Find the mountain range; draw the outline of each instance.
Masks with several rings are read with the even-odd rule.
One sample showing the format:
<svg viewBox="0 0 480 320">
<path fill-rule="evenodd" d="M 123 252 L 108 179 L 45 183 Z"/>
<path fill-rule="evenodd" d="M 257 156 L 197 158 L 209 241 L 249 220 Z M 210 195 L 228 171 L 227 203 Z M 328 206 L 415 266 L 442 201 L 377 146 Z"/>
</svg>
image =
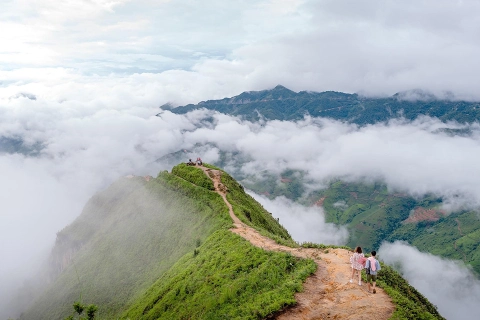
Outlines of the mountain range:
<svg viewBox="0 0 480 320">
<path fill-rule="evenodd" d="M 164 105 L 162 108 L 178 114 L 183 114 L 193 110 L 202 108 L 240 117 L 246 120 L 256 121 L 262 118 L 268 120 L 301 120 L 307 115 L 314 117 L 323 117 L 363 125 L 386 121 L 397 118 L 403 118 L 409 120 L 413 120 L 421 116 L 429 116 L 438 118 L 444 121 L 454 120 L 463 123 L 471 123 L 480 120 L 480 102 L 459 101 L 443 99 L 439 100 L 432 94 L 419 90 L 400 92 L 390 97 L 382 98 L 365 97 L 358 94 L 350 94 L 332 91 L 322 92 L 301 91 L 297 93 L 279 85 L 270 90 L 244 92 L 234 97 L 217 100 L 210 100 L 173 108 L 169 105 Z"/>
</svg>

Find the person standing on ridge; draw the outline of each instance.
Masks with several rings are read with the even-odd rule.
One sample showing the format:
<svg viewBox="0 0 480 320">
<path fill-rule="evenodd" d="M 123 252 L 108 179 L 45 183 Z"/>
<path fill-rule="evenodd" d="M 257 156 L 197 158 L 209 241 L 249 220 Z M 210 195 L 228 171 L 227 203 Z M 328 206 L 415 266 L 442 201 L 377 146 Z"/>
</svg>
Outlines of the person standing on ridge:
<svg viewBox="0 0 480 320">
<path fill-rule="evenodd" d="M 373 291 L 374 295 L 376 292 L 376 288 L 375 290 L 376 285 L 377 273 L 381 268 L 378 260 L 376 260 L 376 251 L 372 251 L 371 253 L 371 257 L 367 259 L 365 267 L 367 275 L 367 280 L 368 290 L 370 293 L 370 289 L 371 285 L 370 283 L 372 280 L 373 287 Z"/>
<path fill-rule="evenodd" d="M 350 257 L 350 261 L 352 270 L 351 278 L 349 282 L 352 283 L 356 272 L 358 275 L 358 285 L 361 285 L 361 272 L 364 267 L 365 259 L 364 255 L 362 251 L 361 247 L 357 246 L 354 251 L 353 255 Z"/>
</svg>

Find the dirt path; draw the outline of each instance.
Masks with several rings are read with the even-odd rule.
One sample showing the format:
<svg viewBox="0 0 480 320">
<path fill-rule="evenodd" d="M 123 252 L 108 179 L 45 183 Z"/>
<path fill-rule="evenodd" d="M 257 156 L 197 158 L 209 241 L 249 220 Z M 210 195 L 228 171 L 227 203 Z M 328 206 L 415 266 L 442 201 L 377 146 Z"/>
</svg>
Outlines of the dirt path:
<svg viewBox="0 0 480 320">
<path fill-rule="evenodd" d="M 242 223 L 234 213 L 231 205 L 226 198 L 227 189 L 221 182 L 221 171 L 210 169 L 202 166 L 201 169 L 212 179 L 217 193 L 222 197 L 229 209 L 230 215 L 234 222 L 234 227 L 231 231 L 241 236 L 256 246 L 268 250 L 289 252 L 293 255 L 304 258 L 311 258 L 317 263 L 318 267 L 316 272 L 304 282 L 304 291 L 295 295 L 297 305 L 283 311 L 273 318 L 278 319 L 360 319 L 389 319 L 395 308 L 390 298 L 382 289 L 378 288 L 376 294 L 369 293 L 365 282 L 360 286 L 356 283 L 349 283 L 351 270 L 349 260 L 351 253 L 344 249 L 332 249 L 324 250 L 320 249 L 292 248 L 280 245 L 269 238 L 262 236 L 254 229 Z"/>
</svg>

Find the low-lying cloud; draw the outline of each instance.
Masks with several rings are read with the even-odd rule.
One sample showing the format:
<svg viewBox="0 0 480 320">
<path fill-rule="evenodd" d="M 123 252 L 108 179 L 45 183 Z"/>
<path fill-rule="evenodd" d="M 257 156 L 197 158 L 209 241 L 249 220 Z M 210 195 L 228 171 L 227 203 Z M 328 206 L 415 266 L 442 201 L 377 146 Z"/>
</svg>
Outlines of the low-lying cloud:
<svg viewBox="0 0 480 320">
<path fill-rule="evenodd" d="M 293 202 L 285 197 L 278 197 L 272 200 L 266 197 L 250 192 L 249 192 L 264 208 L 272 214 L 272 216 L 279 219 L 279 223 L 286 228 L 294 240 L 300 243 L 307 242 L 311 242 L 324 244 L 345 245 L 348 238 L 348 232 L 346 228 L 330 223 L 326 223 L 323 209 L 320 207 L 306 207 Z"/>
<path fill-rule="evenodd" d="M 265 170 L 279 173 L 288 168 L 305 171 L 308 178 L 320 184 L 327 180 L 339 177 L 349 180 L 385 181 L 390 189 L 409 193 L 413 196 L 422 196 L 428 192 L 445 198 L 451 209 L 463 206 L 476 209 L 480 204 L 480 183 L 472 173 L 477 171 L 476 157 L 480 156 L 480 132 L 478 124 L 462 125 L 452 123 L 446 124 L 436 119 L 425 117 L 412 122 L 398 120 L 360 127 L 326 119 L 310 118 L 298 122 L 278 121 L 268 121 L 262 125 L 239 120 L 223 115 L 214 115 L 216 121 L 214 126 L 185 133 L 185 141 L 192 145 L 197 142 L 204 143 L 213 143 L 220 149 L 243 154 L 250 160 L 242 165 L 242 170 L 246 175 Z M 443 133 L 439 129 L 447 127 L 454 128 L 469 128 L 473 133 L 469 136 L 454 136 Z"/>
<path fill-rule="evenodd" d="M 428 298 L 431 303 L 436 305 L 440 314 L 450 320 L 477 319 L 480 312 L 480 306 L 477 299 L 480 295 L 480 282 L 473 274 L 463 263 L 440 258 L 431 254 L 421 252 L 405 243 L 399 242 L 393 243 L 383 243 L 378 252 L 378 257 L 386 263 L 390 265 L 395 265 L 406 280 Z"/>
</svg>

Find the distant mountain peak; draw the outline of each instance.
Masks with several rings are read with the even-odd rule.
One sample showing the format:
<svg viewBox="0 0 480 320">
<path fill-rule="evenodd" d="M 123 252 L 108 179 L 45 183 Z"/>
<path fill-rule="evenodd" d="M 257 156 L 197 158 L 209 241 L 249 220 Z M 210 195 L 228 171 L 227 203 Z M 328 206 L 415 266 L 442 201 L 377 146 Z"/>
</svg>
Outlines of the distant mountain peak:
<svg viewBox="0 0 480 320">
<path fill-rule="evenodd" d="M 280 85 L 275 86 L 274 88 L 269 91 L 271 91 L 275 90 L 276 91 L 283 90 L 281 91 L 285 90 L 293 92 L 293 91 L 289 89 L 284 86 L 279 84 Z"/>
<path fill-rule="evenodd" d="M 393 97 L 399 100 L 416 101 L 430 101 L 437 100 L 436 96 L 430 92 L 420 89 L 415 89 L 411 90 L 408 90 L 399 92 L 393 95 Z"/>
</svg>

